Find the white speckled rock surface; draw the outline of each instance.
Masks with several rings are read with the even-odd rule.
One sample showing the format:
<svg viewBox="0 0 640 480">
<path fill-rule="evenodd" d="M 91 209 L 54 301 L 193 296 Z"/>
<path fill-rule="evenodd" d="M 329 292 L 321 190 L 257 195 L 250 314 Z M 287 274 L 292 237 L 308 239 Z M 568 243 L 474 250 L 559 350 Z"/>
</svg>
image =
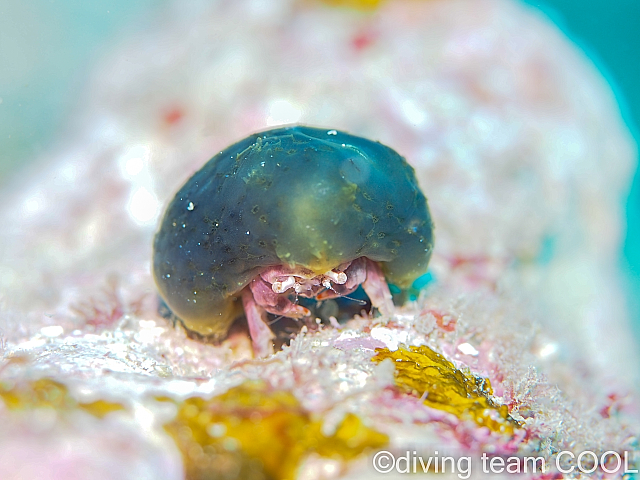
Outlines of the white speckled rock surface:
<svg viewBox="0 0 640 480">
<path fill-rule="evenodd" d="M 69 418 L 8 410 L 0 400 L 0 479 L 182 479 L 180 453 L 161 427 L 174 413 L 157 408 L 152 396 L 216 395 L 248 379 L 263 379 L 275 387 L 290 390 L 310 411 L 323 412 L 329 431 L 347 411 L 357 413 L 366 423 L 388 434 L 394 451 L 436 445 L 475 455 L 482 451 L 519 455 L 535 452 L 550 458 L 559 450 L 633 450 L 638 423 L 637 358 L 616 266 L 624 226 L 621 201 L 630 185 L 636 152 L 609 87 L 589 62 L 551 23 L 518 3 L 500 0 L 392 1 L 366 12 L 288 0 L 241 0 L 169 4 L 150 29 L 122 39 L 79 95 L 86 99 L 66 137 L 17 184 L 0 192 L 0 382 L 12 385 L 46 376 L 67 385 L 77 401 L 107 399 L 127 406 L 100 419 L 81 412 Z M 252 132 L 290 122 L 344 130 L 388 144 L 413 164 L 437 225 L 432 284 L 419 300 L 398 310 L 394 318 L 355 319 L 339 330 L 329 327 L 299 335 L 287 348 L 265 360 L 251 360 L 250 343 L 242 330 L 218 347 L 190 340 L 157 314 L 155 288 L 149 271 L 152 239 L 162 209 L 180 185 L 217 151 Z M 417 398 L 392 394 L 393 371 L 369 361 L 378 345 L 395 349 L 399 343 L 429 346 L 492 382 L 495 395 L 525 426 L 511 439 L 421 404 Z M 375 473 L 366 457 L 345 466 L 310 456 L 299 471 L 300 478 L 369 478 Z"/>
</svg>

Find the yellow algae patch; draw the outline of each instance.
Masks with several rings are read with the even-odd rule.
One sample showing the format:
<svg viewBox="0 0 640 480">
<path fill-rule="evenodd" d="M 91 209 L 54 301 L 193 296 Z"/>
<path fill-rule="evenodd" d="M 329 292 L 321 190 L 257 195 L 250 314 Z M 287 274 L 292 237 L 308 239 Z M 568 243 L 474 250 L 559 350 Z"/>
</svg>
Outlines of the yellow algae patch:
<svg viewBox="0 0 640 480">
<path fill-rule="evenodd" d="M 80 403 L 78 407 L 97 417 L 102 418 L 109 413 L 113 411 L 123 410 L 124 406 L 114 402 L 110 402 L 103 400 L 99 400 L 89 403 Z"/>
<path fill-rule="evenodd" d="M 380 6 L 385 0 L 321 0 L 321 2 L 334 7 L 344 7 L 357 9 L 362 10 L 372 10 Z"/>
<path fill-rule="evenodd" d="M 322 420 L 303 409 L 293 394 L 287 391 L 273 390 L 260 382 L 248 382 L 210 400 L 194 397 L 178 403 L 178 413 L 175 419 L 165 426 L 166 431 L 173 437 L 184 458 L 187 480 L 196 480 L 212 478 L 243 479 L 294 479 L 300 463 L 307 454 L 314 453 L 326 457 L 347 460 L 357 457 L 368 449 L 380 448 L 389 442 L 387 436 L 364 425 L 356 415 L 348 414 L 332 435 L 326 437 L 322 432 Z"/>
<path fill-rule="evenodd" d="M 60 412 L 71 411 L 75 409 L 82 409 L 95 416 L 101 418 L 112 411 L 123 410 L 124 406 L 117 403 L 100 400 L 89 403 L 80 403 L 70 395 L 66 386 L 51 379 L 42 378 L 37 380 L 9 386 L 5 383 L 0 382 L 0 397 L 9 410 L 27 410 L 39 408 L 51 408 Z"/>
<path fill-rule="evenodd" d="M 389 358 L 395 363 L 395 382 L 400 390 L 420 397 L 428 406 L 451 413 L 462 419 L 471 419 L 481 426 L 485 426 L 495 432 L 513 434 L 515 428 L 521 425 L 509 416 L 507 405 L 497 405 L 492 399 L 493 391 L 488 379 L 475 376 L 468 372 L 458 369 L 441 355 L 426 346 L 412 347 L 408 350 L 403 348 L 393 351 L 386 349 L 377 349 L 377 354 L 371 359 L 377 363 Z"/>
</svg>

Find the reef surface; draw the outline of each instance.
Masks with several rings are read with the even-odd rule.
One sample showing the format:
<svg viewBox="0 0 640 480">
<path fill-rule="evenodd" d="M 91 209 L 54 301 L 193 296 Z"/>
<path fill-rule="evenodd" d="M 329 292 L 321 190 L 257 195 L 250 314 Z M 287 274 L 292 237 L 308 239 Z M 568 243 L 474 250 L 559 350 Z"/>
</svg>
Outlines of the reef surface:
<svg viewBox="0 0 640 480">
<path fill-rule="evenodd" d="M 609 87 L 588 59 L 547 20 L 519 3 L 501 0 L 391 1 L 363 9 L 292 0 L 168 3 L 149 29 L 125 39 L 101 63 L 82 93 L 82 107 L 65 137 L 15 184 L 1 192 L 0 331 L 0 477 L 21 479 L 374 478 L 376 452 L 464 457 L 544 458 L 549 471 L 528 472 L 521 478 L 562 478 L 555 467 L 559 452 L 636 452 L 638 428 L 637 359 L 617 267 L 624 218 L 621 201 L 630 185 L 636 152 Z M 343 324 L 303 328 L 278 352 L 265 359 L 253 359 L 246 329 L 240 323 L 220 346 L 194 341 L 159 315 L 151 265 L 153 237 L 163 210 L 180 186 L 216 152 L 251 133 L 292 122 L 338 129 L 392 146 L 415 168 L 417 180 L 428 199 L 436 233 L 430 274 L 420 295 L 390 315 L 372 318 L 363 312 Z M 473 478 L 483 478 L 482 463 L 474 463 Z M 406 478 L 398 469 L 379 478 Z M 598 466 L 590 476 L 601 478 L 606 472 Z M 571 468 L 569 454 L 559 464 Z"/>
</svg>

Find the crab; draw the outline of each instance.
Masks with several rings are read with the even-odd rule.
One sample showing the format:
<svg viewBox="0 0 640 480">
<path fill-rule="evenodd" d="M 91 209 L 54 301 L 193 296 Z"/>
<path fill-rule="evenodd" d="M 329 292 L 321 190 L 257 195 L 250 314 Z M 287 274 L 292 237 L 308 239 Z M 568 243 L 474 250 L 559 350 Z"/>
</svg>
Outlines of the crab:
<svg viewBox="0 0 640 480">
<path fill-rule="evenodd" d="M 292 293 L 295 299 L 300 296 L 321 301 L 348 295 L 356 290 L 361 285 L 373 305 L 383 316 L 392 315 L 394 307 L 392 296 L 383 274 L 377 263 L 363 256 L 353 261 L 344 263 L 320 275 L 316 275 L 310 270 L 303 268 L 292 268 L 285 266 L 268 267 L 252 280 L 242 292 L 242 300 L 255 354 L 259 356 L 265 356 L 273 352 L 273 334 L 268 326 L 267 312 L 279 316 L 300 319 L 311 315 L 311 311 L 291 299 Z"/>
<path fill-rule="evenodd" d="M 374 307 L 385 316 L 394 309 L 387 281 L 403 289 L 426 272 L 433 247 L 433 227 L 425 196 L 418 186 L 413 169 L 397 152 L 379 143 L 336 130 L 295 126 L 278 128 L 249 136 L 217 154 L 182 186 L 167 207 L 154 240 L 153 273 L 161 298 L 173 314 L 193 337 L 216 342 L 225 338 L 231 325 L 245 311 L 256 356 L 265 356 L 273 351 L 271 331 L 267 322 L 267 313 L 297 319 L 309 318 L 311 312 L 297 301 L 300 297 L 315 298 L 318 302 L 350 294 L 361 284 Z"/>
</svg>

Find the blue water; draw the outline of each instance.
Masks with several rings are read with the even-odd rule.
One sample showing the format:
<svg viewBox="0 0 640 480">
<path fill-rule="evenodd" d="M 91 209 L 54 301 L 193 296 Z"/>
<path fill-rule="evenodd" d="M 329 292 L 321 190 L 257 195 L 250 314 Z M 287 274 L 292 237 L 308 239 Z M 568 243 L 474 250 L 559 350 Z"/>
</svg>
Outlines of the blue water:
<svg viewBox="0 0 640 480">
<path fill-rule="evenodd" d="M 75 106 L 78 91 L 92 69 L 121 37 L 123 32 L 138 28 L 151 10 L 164 4 L 165 0 L 17 0 L 0 0 L 0 184 L 7 180 L 9 173 L 19 171 L 20 163 L 34 158 L 49 148 L 54 139 L 62 133 L 60 126 L 65 124 Z"/>
</svg>

